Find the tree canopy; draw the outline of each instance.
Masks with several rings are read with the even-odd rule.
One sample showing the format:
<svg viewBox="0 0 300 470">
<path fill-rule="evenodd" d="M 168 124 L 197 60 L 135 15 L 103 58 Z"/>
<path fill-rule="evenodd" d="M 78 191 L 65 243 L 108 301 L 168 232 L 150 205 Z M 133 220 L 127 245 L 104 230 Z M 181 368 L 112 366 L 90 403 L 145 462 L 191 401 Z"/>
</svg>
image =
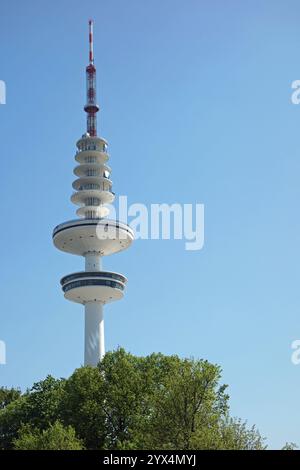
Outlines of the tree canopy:
<svg viewBox="0 0 300 470">
<path fill-rule="evenodd" d="M 255 427 L 248 428 L 246 424 L 229 416 L 229 399 L 225 385 L 220 384 L 221 374 L 220 367 L 204 360 L 182 359 L 177 356 L 167 356 L 155 353 L 145 357 L 137 357 L 120 348 L 116 351 L 107 353 L 97 367 L 80 367 L 67 379 L 56 379 L 50 376 L 34 385 L 31 389 L 22 394 L 17 390 L 0 389 L 0 449 L 145 449 L 149 450 L 172 449 L 180 450 L 205 449 L 265 449 L 264 440 Z"/>
</svg>

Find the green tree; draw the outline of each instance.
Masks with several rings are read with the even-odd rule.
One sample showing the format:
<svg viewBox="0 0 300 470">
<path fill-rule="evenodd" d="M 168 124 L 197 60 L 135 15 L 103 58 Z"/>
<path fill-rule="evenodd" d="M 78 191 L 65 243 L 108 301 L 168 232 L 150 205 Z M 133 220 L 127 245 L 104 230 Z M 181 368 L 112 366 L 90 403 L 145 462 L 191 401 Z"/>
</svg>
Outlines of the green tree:
<svg viewBox="0 0 300 470">
<path fill-rule="evenodd" d="M 104 393 L 105 397 L 104 406 L 106 435 L 105 440 L 105 448 L 110 449 L 123 449 L 148 448 L 149 443 L 147 439 L 148 430 L 154 411 L 156 395 L 165 384 L 167 379 L 179 367 L 180 359 L 176 356 L 165 356 L 156 353 L 146 357 L 133 356 L 120 347 L 117 351 L 107 353 L 99 365 L 99 369 L 104 381 Z"/>
<path fill-rule="evenodd" d="M 228 397 L 225 393 L 226 387 L 217 385 L 220 377 L 220 368 L 205 361 L 183 360 L 177 358 L 176 365 L 169 368 L 165 373 L 153 398 L 152 411 L 143 433 L 144 439 L 143 447 L 159 449 L 193 449 L 204 447 L 197 438 L 201 433 L 203 438 L 203 429 L 213 429 L 221 418 L 226 414 L 228 407 Z"/>
<path fill-rule="evenodd" d="M 14 439 L 14 449 L 19 450 L 81 450 L 84 448 L 81 440 L 76 437 L 75 431 L 71 426 L 65 427 L 58 421 L 57 421 L 44 430 L 40 431 L 39 429 L 30 427 L 30 425 L 24 425 L 19 429 L 18 438 Z"/>
<path fill-rule="evenodd" d="M 151 391 L 151 384 L 148 379 L 146 371 L 142 381 L 140 372 L 143 359 L 139 358 L 127 353 L 121 348 L 115 352 L 106 354 L 103 360 L 99 365 L 99 369 L 103 380 L 103 387 L 105 398 L 103 404 L 103 410 L 105 414 L 105 447 L 108 449 L 120 449 L 128 447 L 130 448 L 134 445 L 136 437 L 140 430 L 141 424 L 148 412 L 148 398 Z"/>
<path fill-rule="evenodd" d="M 290 451 L 293 450 L 297 450 L 298 448 L 298 447 L 295 443 L 291 442 L 286 442 L 282 449 L 282 450 L 286 450 Z"/>
<path fill-rule="evenodd" d="M 10 449 L 13 445 L 13 440 L 17 437 L 18 431 L 23 424 L 28 424 L 39 429 L 44 429 L 56 421 L 59 415 L 58 411 L 58 407 L 61 401 L 62 394 L 65 381 L 55 379 L 49 375 L 45 380 L 35 383 L 32 388 L 20 396 L 16 395 L 16 399 L 12 401 L 4 408 L 0 410 L 0 449 Z"/>
<path fill-rule="evenodd" d="M 91 449 L 99 449 L 104 446 L 105 436 L 105 424 L 104 403 L 105 399 L 103 387 L 103 377 L 98 368 L 88 367 L 83 367 L 76 370 L 68 380 L 64 383 L 64 390 L 61 398 L 58 415 L 63 423 L 71 426 L 76 430 L 76 434 L 84 441 L 86 448 Z"/>
<path fill-rule="evenodd" d="M 55 379 L 50 376 L 35 385 L 23 395 L 3 393 L 3 404 L 0 410 L 0 448 L 5 449 L 44 445 L 46 437 L 53 447 L 61 445 L 51 437 L 58 422 L 64 429 L 61 434 L 70 428 L 85 449 L 264 449 L 264 442 L 256 428 L 249 428 L 246 423 L 230 418 L 229 409 L 229 400 L 225 385 L 220 384 L 221 372 L 220 367 L 203 360 L 187 359 L 159 354 L 154 354 L 144 357 L 137 357 L 120 348 L 113 352 L 108 352 L 97 368 L 89 367 L 78 368 L 68 379 Z"/>
<path fill-rule="evenodd" d="M 10 389 L 4 387 L 0 387 L 0 410 L 4 409 L 8 404 L 16 400 L 20 397 L 21 393 L 21 391 L 17 389 L 12 388 Z"/>
<path fill-rule="evenodd" d="M 65 383 L 66 381 L 62 379 L 56 379 L 49 375 L 43 380 L 34 384 L 30 391 L 25 394 L 25 401 L 24 412 L 26 416 L 24 422 L 30 422 L 30 424 L 40 429 L 44 429 L 56 421 L 59 415 L 60 404 L 62 399 Z"/>
<path fill-rule="evenodd" d="M 24 411 L 25 407 L 26 398 L 24 395 L 9 403 L 5 408 L 0 410 L 0 450 L 11 449 L 13 446 L 13 439 L 17 437 L 18 431 L 23 422 L 27 422 L 26 412 Z"/>
<path fill-rule="evenodd" d="M 227 413 L 224 419 L 220 420 L 218 426 L 216 442 L 216 449 L 221 450 L 264 450 L 266 446 L 263 439 L 255 426 L 248 428 L 246 422 L 243 422 L 239 419 L 230 418 Z"/>
</svg>

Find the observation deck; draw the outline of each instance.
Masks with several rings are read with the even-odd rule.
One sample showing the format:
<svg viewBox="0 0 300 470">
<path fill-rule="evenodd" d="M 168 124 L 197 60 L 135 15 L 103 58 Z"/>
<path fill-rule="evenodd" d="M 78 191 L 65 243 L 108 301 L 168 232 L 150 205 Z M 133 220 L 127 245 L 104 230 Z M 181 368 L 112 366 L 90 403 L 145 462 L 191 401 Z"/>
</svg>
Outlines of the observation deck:
<svg viewBox="0 0 300 470">
<path fill-rule="evenodd" d="M 132 230 L 128 225 L 118 221 L 107 219 L 97 219 L 77 219 L 65 222 L 55 227 L 53 233 L 53 241 L 55 246 L 60 250 L 65 252 L 83 256 L 89 253 L 96 253 L 102 256 L 113 254 L 123 250 L 129 247 L 134 239 L 134 234 Z"/>
<path fill-rule="evenodd" d="M 121 299 L 124 294 L 125 285 L 127 281 L 126 277 L 118 273 L 101 271 L 96 271 L 89 272 L 85 271 L 71 274 L 63 277 L 60 282 L 66 299 L 78 303 L 85 304 L 89 302 L 96 302 L 104 304 Z"/>
</svg>

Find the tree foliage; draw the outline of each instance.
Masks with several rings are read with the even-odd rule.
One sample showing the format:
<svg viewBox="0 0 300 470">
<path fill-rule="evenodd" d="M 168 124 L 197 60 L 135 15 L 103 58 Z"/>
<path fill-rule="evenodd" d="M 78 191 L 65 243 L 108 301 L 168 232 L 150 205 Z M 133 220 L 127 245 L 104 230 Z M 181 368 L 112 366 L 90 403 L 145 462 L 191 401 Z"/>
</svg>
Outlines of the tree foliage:
<svg viewBox="0 0 300 470">
<path fill-rule="evenodd" d="M 83 450 L 83 443 L 76 437 L 75 431 L 71 426 L 65 427 L 57 420 L 54 424 L 42 431 L 37 428 L 31 428 L 30 425 L 23 425 L 18 432 L 18 438 L 14 440 L 14 448 L 17 450 Z"/>
<path fill-rule="evenodd" d="M 226 386 L 220 384 L 221 372 L 220 367 L 203 360 L 181 359 L 177 356 L 165 356 L 161 354 L 154 354 L 144 357 L 138 357 L 130 354 L 121 349 L 107 353 L 97 368 L 83 367 L 76 370 L 70 378 L 57 380 L 50 376 L 38 383 L 25 393 L 4 391 L 0 397 L 0 449 L 33 449 L 156 449 L 264 449 L 264 441 L 255 427 L 249 429 L 246 424 L 229 416 L 229 398 L 226 392 Z"/>
<path fill-rule="evenodd" d="M 13 401 L 17 400 L 21 395 L 21 391 L 17 389 L 12 388 L 10 389 L 3 387 L 1 387 L 0 390 L 0 410 L 5 408 L 7 405 Z"/>
</svg>

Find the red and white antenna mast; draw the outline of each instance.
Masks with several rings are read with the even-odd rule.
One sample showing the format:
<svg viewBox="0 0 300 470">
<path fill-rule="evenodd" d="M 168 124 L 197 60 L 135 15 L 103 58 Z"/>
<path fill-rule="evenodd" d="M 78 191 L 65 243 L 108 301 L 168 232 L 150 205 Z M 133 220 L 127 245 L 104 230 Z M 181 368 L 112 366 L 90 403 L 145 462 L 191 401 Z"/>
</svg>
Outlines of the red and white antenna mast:
<svg viewBox="0 0 300 470">
<path fill-rule="evenodd" d="M 92 65 L 94 63 L 93 50 L 93 21 L 91 20 L 89 20 L 89 61 Z"/>
<path fill-rule="evenodd" d="M 92 136 L 97 136 L 97 119 L 96 114 L 99 110 L 99 106 L 96 102 L 96 69 L 94 65 L 93 42 L 93 21 L 89 19 L 89 64 L 86 68 L 87 97 L 87 103 L 84 108 L 87 114 L 87 132 Z"/>
</svg>

